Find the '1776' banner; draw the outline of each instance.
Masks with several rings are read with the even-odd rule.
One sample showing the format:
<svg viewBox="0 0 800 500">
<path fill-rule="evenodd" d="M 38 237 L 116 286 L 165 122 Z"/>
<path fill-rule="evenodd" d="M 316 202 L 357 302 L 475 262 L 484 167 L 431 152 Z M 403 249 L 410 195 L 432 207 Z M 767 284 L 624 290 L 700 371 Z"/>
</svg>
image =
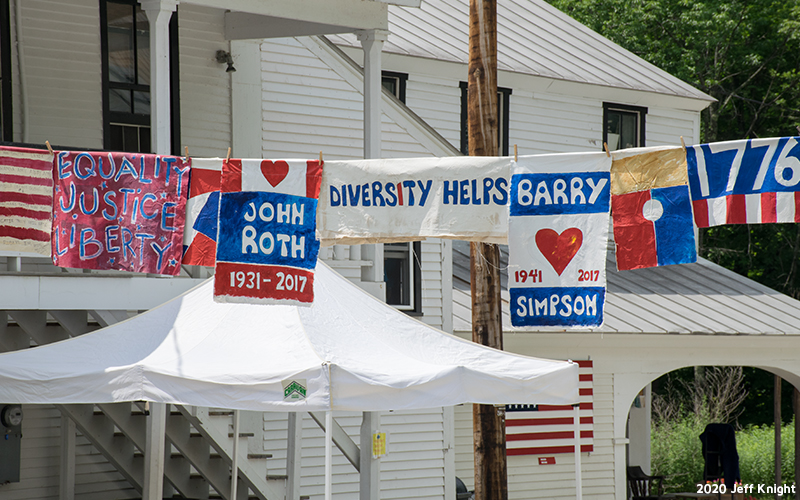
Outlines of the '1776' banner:
<svg viewBox="0 0 800 500">
<path fill-rule="evenodd" d="M 55 173 L 54 222 L 52 244 L 53 261 L 56 266 L 88 269 L 115 270 L 172 275 L 177 275 L 180 270 L 190 160 L 178 157 L 143 154 L 116 153 L 58 152 Z"/>
</svg>

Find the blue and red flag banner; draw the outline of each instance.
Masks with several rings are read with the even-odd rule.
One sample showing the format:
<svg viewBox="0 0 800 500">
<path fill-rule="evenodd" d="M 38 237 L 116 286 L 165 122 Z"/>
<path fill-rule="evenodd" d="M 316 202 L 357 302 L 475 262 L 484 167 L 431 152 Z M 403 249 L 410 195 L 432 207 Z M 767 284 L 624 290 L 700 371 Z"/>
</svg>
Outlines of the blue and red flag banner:
<svg viewBox="0 0 800 500">
<path fill-rule="evenodd" d="M 313 302 L 313 290 L 314 272 L 319 250 L 319 240 L 315 239 L 317 199 L 312 198 L 267 192 L 242 192 L 230 193 L 222 192 L 220 200 L 219 223 L 214 290 L 215 300 L 222 302 L 309 305 Z"/>
<path fill-rule="evenodd" d="M 186 202 L 191 161 L 187 158 L 142 154 L 99 152 L 57 152 L 54 174 L 55 183 L 53 211 L 52 256 L 55 266 L 103 270 L 118 270 L 169 275 L 177 275 L 180 271 Z"/>
<path fill-rule="evenodd" d="M 784 137 L 780 138 L 740 140 L 697 145 L 687 148 L 687 162 L 696 226 L 709 227 L 724 224 L 800 222 L 800 137 Z"/>
<path fill-rule="evenodd" d="M 594 327 L 602 325 L 605 294 L 605 269 L 610 203 L 610 176 L 611 158 L 604 153 L 523 156 L 512 168 L 509 217 L 509 289 L 511 297 L 511 318 L 513 326 L 560 326 Z"/>
<path fill-rule="evenodd" d="M 674 264 L 692 263 L 697 260 L 691 202 L 687 180 L 687 173 L 684 150 L 680 147 L 661 148 L 638 148 L 614 152 L 611 173 L 611 209 L 617 266 L 619 270 L 626 270 Z"/>
<path fill-rule="evenodd" d="M 506 456 L 533 455 L 550 455 L 574 453 L 575 442 L 574 423 L 574 411 L 572 406 L 546 405 L 506 405 Z M 580 452 L 593 452 L 593 362 L 589 360 L 577 360 L 579 367 L 579 408 Z"/>
<path fill-rule="evenodd" d="M 50 257 L 51 253 L 52 213 L 53 205 L 53 155 L 45 150 L 2 147 L 0 151 L 0 250 L 34 253 Z"/>
<path fill-rule="evenodd" d="M 320 191 L 323 163 L 316 160 L 279 160 L 257 159 L 231 159 L 226 161 L 223 167 L 222 186 L 222 192 L 255 191 L 282 193 L 318 199 Z"/>
<path fill-rule="evenodd" d="M 193 158 L 189 188 L 189 196 L 186 208 L 186 219 L 183 246 L 184 244 L 183 264 L 214 267 L 215 263 L 221 177 L 224 158 L 211 158 L 205 159 Z"/>
</svg>

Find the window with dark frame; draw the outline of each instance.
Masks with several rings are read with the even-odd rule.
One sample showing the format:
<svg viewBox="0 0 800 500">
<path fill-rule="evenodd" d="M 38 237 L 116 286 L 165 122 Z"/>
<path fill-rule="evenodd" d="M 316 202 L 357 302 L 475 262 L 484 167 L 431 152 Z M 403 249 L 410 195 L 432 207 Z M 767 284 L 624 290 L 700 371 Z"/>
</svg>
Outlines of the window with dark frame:
<svg viewBox="0 0 800 500">
<path fill-rule="evenodd" d="M 400 310 L 412 315 L 421 315 L 422 311 L 420 253 L 421 255 L 421 242 L 400 242 L 384 244 L 384 280 L 386 284 L 386 303 L 395 307 Z"/>
<path fill-rule="evenodd" d="M 645 119 L 647 112 L 647 108 L 643 107 L 609 103 L 603 103 L 603 142 L 608 145 L 609 150 L 614 150 L 645 146 Z"/>
<path fill-rule="evenodd" d="M 406 100 L 406 85 L 409 74 L 389 71 L 382 71 L 382 84 L 385 88 L 402 102 L 405 104 Z"/>
<path fill-rule="evenodd" d="M 150 43 L 149 22 L 146 14 L 135 0 L 100 0 L 103 87 L 104 147 L 109 150 L 129 152 L 152 152 L 150 124 L 151 120 L 150 71 Z M 171 96 L 178 96 L 178 84 L 177 15 L 173 14 L 170 24 L 170 60 Z M 173 153 L 179 149 L 179 98 L 171 98 L 172 146 Z"/>
<path fill-rule="evenodd" d="M 513 90 L 509 88 L 498 87 L 498 97 L 497 101 L 498 113 L 498 152 L 499 156 L 509 156 L 509 118 L 510 96 Z M 467 82 L 460 82 L 461 96 L 461 138 L 460 149 L 463 155 L 468 155 L 467 106 L 467 90 L 468 86 Z"/>
</svg>

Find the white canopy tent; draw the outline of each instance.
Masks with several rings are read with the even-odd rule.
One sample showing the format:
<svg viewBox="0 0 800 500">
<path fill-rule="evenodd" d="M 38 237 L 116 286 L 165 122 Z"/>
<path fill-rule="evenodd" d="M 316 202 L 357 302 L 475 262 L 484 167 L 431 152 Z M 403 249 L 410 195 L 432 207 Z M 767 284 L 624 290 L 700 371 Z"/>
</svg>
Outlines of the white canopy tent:
<svg viewBox="0 0 800 500">
<path fill-rule="evenodd" d="M 0 401 L 9 403 L 46 404 L 99 403 L 142 401 L 260 411 L 369 411 L 429 408 L 469 403 L 577 404 L 578 364 L 525 357 L 484 347 L 434 329 L 373 298 L 320 262 L 316 271 L 314 304 L 310 307 L 215 303 L 211 280 L 154 309 L 123 322 L 67 341 L 0 355 Z"/>
</svg>

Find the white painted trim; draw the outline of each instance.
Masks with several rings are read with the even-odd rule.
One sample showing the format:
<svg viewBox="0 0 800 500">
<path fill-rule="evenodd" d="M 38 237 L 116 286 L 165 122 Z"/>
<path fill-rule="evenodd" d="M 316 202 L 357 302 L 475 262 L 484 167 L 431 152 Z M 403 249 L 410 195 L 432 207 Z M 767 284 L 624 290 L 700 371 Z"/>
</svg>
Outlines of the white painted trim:
<svg viewBox="0 0 800 500">
<path fill-rule="evenodd" d="M 388 29 L 388 5 L 381 2 L 354 0 L 288 0 L 181 0 L 181 4 L 191 4 L 233 11 L 287 19 L 351 27 L 353 30 L 360 29 Z"/>
<path fill-rule="evenodd" d="M 231 110 L 232 150 L 237 157 L 258 158 L 263 157 L 262 142 L 262 115 L 261 111 L 262 91 L 260 41 L 230 41 L 230 49 L 237 71 L 231 73 Z"/>
</svg>

